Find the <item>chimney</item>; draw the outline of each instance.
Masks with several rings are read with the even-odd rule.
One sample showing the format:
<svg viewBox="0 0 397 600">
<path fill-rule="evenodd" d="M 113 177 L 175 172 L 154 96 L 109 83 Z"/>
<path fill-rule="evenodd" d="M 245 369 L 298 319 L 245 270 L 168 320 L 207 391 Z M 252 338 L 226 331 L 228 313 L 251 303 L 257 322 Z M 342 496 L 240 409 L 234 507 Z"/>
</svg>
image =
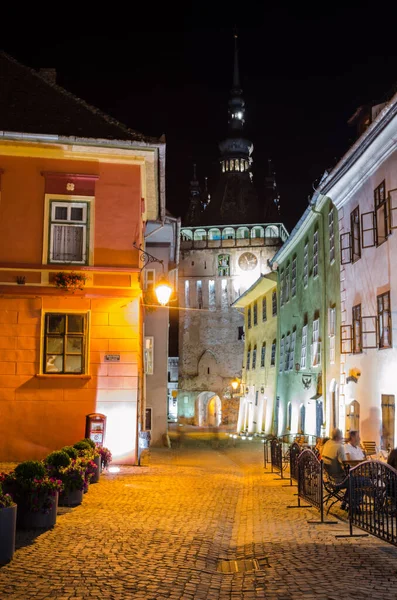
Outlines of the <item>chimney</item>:
<svg viewBox="0 0 397 600">
<path fill-rule="evenodd" d="M 51 84 L 56 84 L 56 78 L 57 74 L 55 68 L 40 68 L 38 72 L 41 77 L 46 81 Z"/>
</svg>

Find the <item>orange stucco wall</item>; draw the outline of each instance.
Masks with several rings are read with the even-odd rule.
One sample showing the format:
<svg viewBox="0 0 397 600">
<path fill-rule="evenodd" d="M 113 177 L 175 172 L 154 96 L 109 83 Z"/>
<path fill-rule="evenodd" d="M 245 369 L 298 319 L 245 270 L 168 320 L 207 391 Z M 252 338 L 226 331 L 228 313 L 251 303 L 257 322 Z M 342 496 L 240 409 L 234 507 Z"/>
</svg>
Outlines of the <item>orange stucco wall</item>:
<svg viewBox="0 0 397 600">
<path fill-rule="evenodd" d="M 76 160 L 62 160 L 0 156 L 0 167 L 3 171 L 0 204 L 0 263 L 3 268 L 0 279 L 0 460 L 41 459 L 50 451 L 75 442 L 85 435 L 85 416 L 93 411 L 107 415 L 106 443 L 118 463 L 134 463 L 135 457 L 137 402 L 140 386 L 142 358 L 142 318 L 140 306 L 141 291 L 137 272 L 138 254 L 132 248 L 132 242 L 142 240 L 141 187 L 140 166 Z M 94 273 L 92 283 L 84 291 L 73 294 L 44 283 L 37 271 L 29 272 L 29 264 L 36 268 L 42 264 L 44 218 L 44 178 L 41 171 L 49 171 L 98 175 L 95 191 L 95 221 L 89 225 L 94 228 L 94 266 L 103 267 L 98 273 Z M 46 311 L 86 311 L 89 316 L 88 345 L 88 378 L 77 376 L 40 376 L 43 350 L 42 323 Z M 5 269 L 23 264 L 27 282 L 24 287 L 16 285 L 14 273 Z M 120 355 L 120 362 L 114 363 L 105 360 L 107 354 Z M 119 266 L 128 269 L 114 274 Z"/>
</svg>

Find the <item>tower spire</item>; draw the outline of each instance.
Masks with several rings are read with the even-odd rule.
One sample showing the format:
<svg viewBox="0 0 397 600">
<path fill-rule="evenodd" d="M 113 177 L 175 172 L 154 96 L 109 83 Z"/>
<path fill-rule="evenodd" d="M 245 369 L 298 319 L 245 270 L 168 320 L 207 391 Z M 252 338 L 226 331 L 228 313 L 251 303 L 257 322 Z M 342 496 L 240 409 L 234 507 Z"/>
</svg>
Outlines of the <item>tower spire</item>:
<svg viewBox="0 0 397 600">
<path fill-rule="evenodd" d="M 245 103 L 242 95 L 242 91 L 240 81 L 239 63 L 238 54 L 238 36 L 236 28 L 234 30 L 234 54 L 233 77 L 233 83 L 229 103 L 229 128 L 230 132 L 242 132 L 245 120 Z"/>
<path fill-rule="evenodd" d="M 234 31 L 234 62 L 233 83 L 233 90 L 240 90 L 239 64 L 238 59 L 238 37 L 237 28 L 235 28 Z"/>
</svg>

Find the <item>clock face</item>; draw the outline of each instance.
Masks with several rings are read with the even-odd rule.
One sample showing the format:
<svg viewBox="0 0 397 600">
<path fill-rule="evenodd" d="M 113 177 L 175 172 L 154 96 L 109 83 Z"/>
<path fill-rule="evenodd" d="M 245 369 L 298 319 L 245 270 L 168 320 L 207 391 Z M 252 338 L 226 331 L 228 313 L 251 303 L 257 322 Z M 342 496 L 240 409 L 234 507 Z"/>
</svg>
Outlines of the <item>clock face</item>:
<svg viewBox="0 0 397 600">
<path fill-rule="evenodd" d="M 242 270 L 247 271 L 253 270 L 257 266 L 258 260 L 256 256 L 253 253 L 249 252 L 244 252 L 239 258 L 238 262 L 239 266 Z"/>
</svg>

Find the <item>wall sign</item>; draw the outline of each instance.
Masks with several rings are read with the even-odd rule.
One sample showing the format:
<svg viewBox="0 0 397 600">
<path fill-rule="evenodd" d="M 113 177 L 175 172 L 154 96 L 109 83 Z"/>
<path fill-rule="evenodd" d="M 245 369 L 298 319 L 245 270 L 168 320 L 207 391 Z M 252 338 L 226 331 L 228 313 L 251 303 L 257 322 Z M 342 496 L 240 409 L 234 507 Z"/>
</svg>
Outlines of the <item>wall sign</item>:
<svg viewBox="0 0 397 600">
<path fill-rule="evenodd" d="M 120 354 L 108 354 L 106 355 L 105 356 L 105 361 L 110 362 L 119 362 L 120 360 Z"/>
</svg>

